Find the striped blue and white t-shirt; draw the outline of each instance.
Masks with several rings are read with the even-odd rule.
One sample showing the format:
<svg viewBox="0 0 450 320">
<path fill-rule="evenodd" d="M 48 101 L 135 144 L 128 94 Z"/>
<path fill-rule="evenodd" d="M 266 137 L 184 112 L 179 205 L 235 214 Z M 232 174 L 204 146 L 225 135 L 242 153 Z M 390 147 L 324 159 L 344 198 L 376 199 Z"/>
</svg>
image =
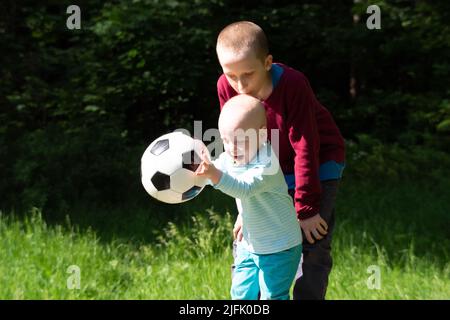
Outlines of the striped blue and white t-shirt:
<svg viewBox="0 0 450 320">
<path fill-rule="evenodd" d="M 242 216 L 243 224 L 243 235 L 242 244 L 248 251 L 258 254 L 267 254 L 274 253 L 289 249 L 302 243 L 302 238 L 300 229 L 292 199 L 288 193 L 287 186 L 277 158 L 269 143 L 265 143 L 260 149 L 257 154 L 248 164 L 238 166 L 233 164 L 232 158 L 224 152 L 213 162 L 216 167 L 222 171 L 222 176 L 219 182 L 213 187 L 235 198 L 239 212 Z"/>
</svg>

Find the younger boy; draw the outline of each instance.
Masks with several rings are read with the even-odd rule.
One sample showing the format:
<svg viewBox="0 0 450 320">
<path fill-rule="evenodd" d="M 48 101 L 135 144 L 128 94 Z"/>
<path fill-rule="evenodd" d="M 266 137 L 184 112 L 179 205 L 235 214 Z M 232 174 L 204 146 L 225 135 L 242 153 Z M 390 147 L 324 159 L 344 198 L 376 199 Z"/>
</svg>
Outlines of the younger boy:
<svg viewBox="0 0 450 320">
<path fill-rule="evenodd" d="M 196 173 L 209 179 L 215 188 L 235 198 L 243 221 L 242 240 L 236 247 L 235 268 L 231 291 L 232 299 L 257 300 L 260 293 L 261 299 L 289 299 L 289 291 L 299 265 L 301 254 L 301 234 L 292 200 L 288 193 L 287 187 L 277 159 L 266 139 L 266 117 L 264 108 L 258 99 L 247 95 L 237 95 L 225 104 L 219 118 L 219 130 L 226 150 L 212 164 L 204 154 Z"/>
<path fill-rule="evenodd" d="M 279 133 L 278 157 L 290 193 L 294 199 L 297 214 L 304 236 L 308 240 L 303 243 L 303 276 L 296 280 L 294 288 L 294 299 L 324 299 L 332 265 L 331 250 L 331 239 L 334 222 L 334 206 L 338 183 L 342 175 L 345 158 L 344 140 L 329 111 L 318 102 L 306 77 L 300 72 L 282 64 L 272 63 L 273 58 L 269 51 L 266 37 L 262 29 L 252 22 L 240 21 L 229 25 L 220 32 L 216 47 L 219 61 L 224 73 L 218 80 L 217 87 L 221 109 L 229 99 L 238 94 L 248 94 L 262 101 L 266 110 L 268 130 L 277 129 Z M 233 231 L 238 241 L 242 236 L 242 220 L 239 215 Z"/>
</svg>

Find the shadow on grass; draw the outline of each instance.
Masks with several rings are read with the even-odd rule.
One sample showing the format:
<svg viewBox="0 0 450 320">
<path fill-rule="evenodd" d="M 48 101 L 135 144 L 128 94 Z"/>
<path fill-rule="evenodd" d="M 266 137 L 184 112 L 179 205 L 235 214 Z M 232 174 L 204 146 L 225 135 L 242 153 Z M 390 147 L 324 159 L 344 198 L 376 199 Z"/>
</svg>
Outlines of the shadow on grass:
<svg viewBox="0 0 450 320">
<path fill-rule="evenodd" d="M 407 259 L 412 255 L 435 260 L 442 267 L 450 261 L 450 203 L 448 199 L 449 181 L 443 181 L 430 185 L 419 183 L 415 181 L 389 182 L 367 182 L 345 179 L 341 184 L 337 200 L 335 240 L 340 238 L 346 248 L 351 245 L 348 241 L 350 234 L 354 244 L 364 250 L 373 250 L 377 246 L 382 249 L 391 261 L 401 261 Z M 163 204 L 144 194 L 134 201 L 126 201 L 115 207 L 104 207 L 83 203 L 65 212 L 43 212 L 43 217 L 49 225 L 67 225 L 67 220 L 82 233 L 89 229 L 95 232 L 101 242 L 107 243 L 113 240 L 139 245 L 154 243 L 169 222 L 179 225 L 188 224 L 195 213 L 208 215 L 207 209 L 211 209 L 221 215 L 225 215 L 227 211 L 235 218 L 236 210 L 234 199 L 208 187 L 194 199 L 185 203 L 174 205 Z"/>
<path fill-rule="evenodd" d="M 207 186 L 197 197 L 187 202 L 179 204 L 165 204 L 145 195 L 133 201 L 124 202 L 114 207 L 108 207 L 83 203 L 65 212 L 43 212 L 42 216 L 49 225 L 68 225 L 68 219 L 70 225 L 75 227 L 81 232 L 90 229 L 97 234 L 101 242 L 109 242 L 113 240 L 118 240 L 130 243 L 143 244 L 154 242 L 158 234 L 162 232 L 169 222 L 179 225 L 190 223 L 192 215 L 199 213 L 207 215 L 207 209 L 211 209 L 219 214 L 224 216 L 228 211 L 232 216 L 236 215 L 235 200 Z"/>
</svg>

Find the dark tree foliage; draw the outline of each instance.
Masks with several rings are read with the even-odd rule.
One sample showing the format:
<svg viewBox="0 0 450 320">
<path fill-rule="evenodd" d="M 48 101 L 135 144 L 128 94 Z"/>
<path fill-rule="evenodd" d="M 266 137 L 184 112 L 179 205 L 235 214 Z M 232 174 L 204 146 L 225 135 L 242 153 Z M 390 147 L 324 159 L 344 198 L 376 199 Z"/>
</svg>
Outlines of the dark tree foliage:
<svg viewBox="0 0 450 320">
<path fill-rule="evenodd" d="M 372 151 L 384 145 L 393 145 L 397 156 L 407 158 L 411 150 L 423 147 L 438 153 L 450 149 L 450 59 L 450 1 L 376 1 L 381 9 L 381 30 L 366 29 L 368 1 L 240 1 L 232 0 L 160 1 L 156 0 L 76 1 L 81 10 L 82 30 L 68 30 L 66 25 L 68 1 L 23 1 L 3 0 L 0 4 L 0 180 L 1 207 L 27 208 L 31 205 L 49 208 L 67 208 L 79 201 L 115 204 L 143 193 L 139 179 L 139 161 L 144 148 L 156 137 L 180 127 L 192 129 L 194 120 L 203 120 L 203 128 L 215 127 L 219 111 L 216 93 L 216 81 L 221 72 L 215 53 L 215 40 L 221 29 L 232 21 L 249 20 L 256 22 L 266 31 L 274 58 L 305 73 L 322 103 L 331 111 L 350 146 L 361 144 Z"/>
</svg>

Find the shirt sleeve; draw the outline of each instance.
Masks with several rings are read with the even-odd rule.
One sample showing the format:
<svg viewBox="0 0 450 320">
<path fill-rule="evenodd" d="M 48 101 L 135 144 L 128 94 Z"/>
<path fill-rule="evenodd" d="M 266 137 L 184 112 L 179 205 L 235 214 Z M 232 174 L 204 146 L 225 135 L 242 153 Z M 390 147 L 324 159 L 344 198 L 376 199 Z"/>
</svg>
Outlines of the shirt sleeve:
<svg viewBox="0 0 450 320">
<path fill-rule="evenodd" d="M 244 199 L 265 191 L 273 187 L 274 179 L 275 175 L 272 173 L 267 173 L 265 166 L 257 166 L 259 167 L 250 168 L 245 176 L 233 177 L 225 171 L 222 171 L 222 176 L 218 183 L 212 186 L 232 197 L 240 199 Z"/>
<path fill-rule="evenodd" d="M 320 197 L 321 193 L 319 175 L 319 155 L 320 143 L 319 134 L 315 117 L 314 107 L 317 101 L 307 79 L 303 75 L 298 81 L 297 90 L 290 101 L 287 111 L 287 125 L 289 140 L 295 152 L 294 165 L 294 170 L 296 185 L 294 199 L 298 218 L 302 220 L 309 218 L 319 213 Z"/>
<path fill-rule="evenodd" d="M 223 172 L 226 171 L 225 165 L 224 162 L 224 157 L 225 153 L 223 151 L 216 159 L 211 161 L 214 166 L 218 169 Z M 207 184 L 208 184 L 214 187 L 214 185 L 210 179 L 207 180 Z"/>
<path fill-rule="evenodd" d="M 220 109 L 222 109 L 223 106 L 227 100 L 225 96 L 225 90 L 223 86 L 223 82 L 225 80 L 226 82 L 226 79 L 224 79 L 224 75 L 223 75 L 218 79 L 217 84 L 217 89 L 218 97 L 220 105 Z"/>
</svg>

